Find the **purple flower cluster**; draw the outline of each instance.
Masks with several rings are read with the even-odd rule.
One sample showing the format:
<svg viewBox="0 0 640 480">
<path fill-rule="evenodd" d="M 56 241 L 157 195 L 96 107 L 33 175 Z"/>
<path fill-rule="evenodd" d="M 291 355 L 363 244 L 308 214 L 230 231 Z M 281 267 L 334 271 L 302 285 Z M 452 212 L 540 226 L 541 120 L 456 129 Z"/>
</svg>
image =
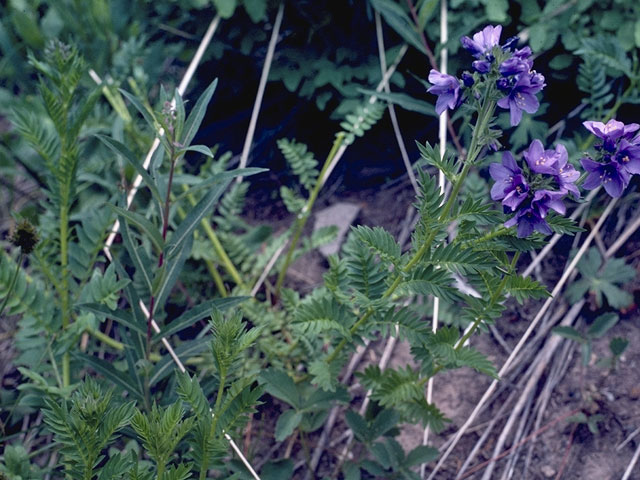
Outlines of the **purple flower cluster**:
<svg viewBox="0 0 640 480">
<path fill-rule="evenodd" d="M 501 26 L 486 26 L 483 30 L 474 34 L 472 38 L 465 36 L 461 39 L 462 46 L 471 53 L 476 60 L 471 63 L 477 77 L 467 72 L 462 74 L 462 82 L 453 76 L 444 74 L 432 69 L 429 75 L 429 81 L 434 85 L 427 91 L 438 96 L 436 111 L 440 116 L 448 107 L 453 110 L 465 100 L 461 90 L 472 88 L 478 79 L 494 82 L 501 96 L 496 98 L 498 106 L 510 110 L 510 122 L 512 126 L 518 125 L 522 117 L 522 112 L 535 113 L 539 107 L 539 103 L 535 95 L 542 90 L 545 85 L 543 76 L 533 70 L 532 52 L 529 47 L 513 50 L 519 38 L 513 37 L 507 40 L 504 45 L 500 46 Z"/>
<path fill-rule="evenodd" d="M 592 133 L 603 141 L 594 147 L 598 153 L 598 162 L 586 156 L 579 161 L 588 174 L 583 185 L 585 189 L 590 190 L 602 185 L 611 197 L 620 197 L 634 174 L 640 174 L 640 134 L 634 135 L 640 128 L 640 124 L 632 123 L 627 125 L 613 119 L 605 124 L 593 121 L 587 121 L 582 124 Z"/>
<path fill-rule="evenodd" d="M 498 106 L 510 110 L 510 122 L 512 126 L 518 125 L 522 117 L 522 112 L 535 113 L 539 107 L 539 102 L 535 95 L 543 89 L 545 85 L 543 76 L 532 69 L 533 65 L 531 58 L 532 53 L 529 47 L 525 47 L 514 52 L 512 56 L 500 65 L 499 70 L 501 77 L 496 82 L 498 89 L 506 95 L 497 102 Z"/>
<path fill-rule="evenodd" d="M 580 175 L 568 161 L 567 149 L 559 143 L 554 150 L 545 150 L 540 140 L 534 140 L 524 155 L 527 165 L 524 170 L 520 168 L 510 152 L 503 152 L 502 164 L 494 163 L 490 165 L 490 175 L 496 181 L 491 190 L 492 200 L 501 200 L 506 213 L 515 213 L 515 215 L 505 223 L 506 228 L 517 225 L 517 236 L 521 238 L 526 237 L 535 231 L 547 235 L 553 233 L 545 219 L 549 211 L 553 210 L 560 214 L 564 214 L 566 210 L 562 200 L 570 192 L 575 198 L 579 197 L 579 192 L 575 184 Z"/>
</svg>

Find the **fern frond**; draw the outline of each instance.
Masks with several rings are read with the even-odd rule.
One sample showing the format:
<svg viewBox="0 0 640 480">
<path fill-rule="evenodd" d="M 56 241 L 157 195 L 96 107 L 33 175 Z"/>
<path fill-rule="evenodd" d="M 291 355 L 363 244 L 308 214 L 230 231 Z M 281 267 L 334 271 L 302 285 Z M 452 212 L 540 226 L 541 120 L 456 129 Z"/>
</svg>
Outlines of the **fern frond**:
<svg viewBox="0 0 640 480">
<path fill-rule="evenodd" d="M 523 304 L 524 300 L 531 298 L 545 298 L 550 296 L 550 294 L 545 287 L 545 286 L 534 280 L 528 277 L 524 277 L 514 274 L 508 277 L 505 287 L 505 290 L 517 300 L 519 304 Z"/>
<path fill-rule="evenodd" d="M 309 192 L 313 189 L 319 173 L 317 169 L 315 168 L 318 164 L 312 152 L 308 151 L 308 147 L 304 144 L 294 140 L 280 139 L 277 144 L 294 173 L 299 179 L 301 185 Z"/>
<path fill-rule="evenodd" d="M 441 243 L 435 249 L 430 252 L 429 256 L 425 259 L 425 263 L 429 263 L 462 275 L 472 272 L 488 268 L 486 264 L 486 255 L 472 250 L 463 248 L 459 243 L 453 243 L 446 245 Z"/>
<path fill-rule="evenodd" d="M 440 172 L 441 170 L 449 182 L 455 183 L 457 176 L 457 160 L 456 155 L 451 153 L 452 152 L 445 151 L 445 155 L 441 157 L 439 148 L 437 152 L 427 141 L 424 145 L 416 141 L 419 150 L 422 158 L 430 165 L 436 167 Z"/>
<path fill-rule="evenodd" d="M 358 105 L 354 113 L 345 116 L 345 121 L 339 123 L 345 134 L 343 145 L 349 145 L 353 143 L 356 137 L 362 137 L 366 131 L 372 128 L 383 115 L 387 107 L 381 102 L 376 102 L 372 104 L 367 101 L 364 105 Z"/>
<path fill-rule="evenodd" d="M 357 238 L 367 246 L 384 261 L 392 264 L 396 266 L 400 263 L 401 252 L 401 248 L 390 233 L 380 227 L 371 228 L 366 226 L 358 226 L 351 229 Z"/>
<path fill-rule="evenodd" d="M 454 302 L 458 300 L 460 295 L 456 289 L 451 286 L 454 281 L 447 270 L 435 268 L 432 264 L 425 267 L 418 267 L 405 279 L 400 283 L 396 291 L 399 295 L 411 295 L 415 294 L 424 295 L 433 295 L 443 299 L 449 302 Z"/>
<path fill-rule="evenodd" d="M 292 325 L 300 334 L 313 338 L 323 333 L 331 331 L 336 331 L 346 337 L 350 337 L 348 327 L 353 323 L 353 319 L 349 317 L 345 309 L 331 299 L 325 298 L 317 299 L 313 298 L 308 301 L 302 301 L 296 310 L 294 316 L 294 322 Z"/>
<path fill-rule="evenodd" d="M 44 122 L 33 114 L 22 110 L 14 110 L 12 120 L 17 130 L 20 134 L 34 149 L 44 160 L 49 170 L 53 172 L 57 163 L 60 152 L 60 143 L 58 138 L 47 126 L 47 122 Z"/>
</svg>

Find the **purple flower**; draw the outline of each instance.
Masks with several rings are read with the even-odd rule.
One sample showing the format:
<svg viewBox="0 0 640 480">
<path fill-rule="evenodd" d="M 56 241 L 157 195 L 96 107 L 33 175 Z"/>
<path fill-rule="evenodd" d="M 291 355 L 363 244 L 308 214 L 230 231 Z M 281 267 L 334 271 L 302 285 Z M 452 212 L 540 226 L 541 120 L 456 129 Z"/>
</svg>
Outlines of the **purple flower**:
<svg viewBox="0 0 640 480">
<path fill-rule="evenodd" d="M 566 212 L 566 208 L 562 201 L 566 193 L 542 189 L 535 192 L 532 203 L 536 208 L 542 219 L 545 218 L 549 210 L 552 209 L 563 216 Z"/>
<path fill-rule="evenodd" d="M 624 137 L 620 142 L 615 157 L 615 161 L 630 174 L 640 174 L 640 145 L 634 141 L 630 142 Z"/>
<path fill-rule="evenodd" d="M 495 27 L 491 26 L 487 26 L 481 31 L 474 34 L 472 39 L 466 36 L 462 37 L 461 42 L 464 48 L 470 52 L 475 58 L 482 58 L 486 53 L 490 53 L 493 48 L 499 44 L 502 27 L 499 25 Z"/>
<path fill-rule="evenodd" d="M 504 226 L 509 227 L 517 225 L 517 236 L 520 238 L 524 238 L 530 235 L 535 231 L 537 231 L 545 235 L 553 233 L 550 227 L 544 219 L 539 210 L 539 206 L 532 201 L 531 204 L 523 208 L 512 218 L 505 222 Z"/>
<path fill-rule="evenodd" d="M 634 123 L 627 125 L 614 119 L 611 119 L 605 124 L 595 121 L 586 121 L 582 123 L 588 130 L 599 138 L 606 140 L 608 139 L 615 140 L 620 137 L 625 136 L 626 138 L 630 138 L 634 132 L 640 128 L 640 125 Z"/>
<path fill-rule="evenodd" d="M 555 177 L 561 192 L 570 193 L 576 198 L 580 198 L 580 192 L 575 184 L 576 180 L 580 177 L 580 173 L 568 162 L 568 156 L 566 148 L 559 143 L 556 147 L 556 151 L 558 158 L 555 165 L 556 169 Z"/>
<path fill-rule="evenodd" d="M 511 126 L 515 126 L 519 124 L 521 120 L 523 110 L 529 113 L 535 113 L 539 107 L 539 102 L 535 96 L 544 86 L 544 76 L 533 72 L 530 74 L 521 74 L 507 96 L 499 100 L 497 104 L 502 108 L 510 109 L 510 120 Z"/>
<path fill-rule="evenodd" d="M 541 141 L 536 139 L 530 145 L 529 149 L 523 154 L 531 170 L 536 173 L 547 174 L 556 174 L 556 164 L 560 154 L 554 150 L 547 150 L 545 151 Z"/>
<path fill-rule="evenodd" d="M 491 68 L 491 62 L 486 60 L 477 60 L 471 63 L 474 70 L 480 73 L 485 74 L 489 72 Z"/>
<path fill-rule="evenodd" d="M 528 197 L 529 187 L 514 159 L 510 152 L 503 152 L 502 164 L 494 163 L 490 164 L 490 175 L 496 181 L 491 190 L 491 198 L 494 200 L 502 200 L 503 205 L 513 211 Z"/>
<path fill-rule="evenodd" d="M 596 162 L 588 158 L 584 158 L 579 161 L 583 167 L 589 174 L 582 185 L 586 190 L 591 190 L 603 184 L 607 193 L 613 197 L 620 197 L 623 191 L 629 183 L 630 175 L 621 165 L 614 161 L 609 162 L 604 164 Z"/>
<path fill-rule="evenodd" d="M 429 82 L 433 84 L 427 91 L 438 96 L 435 109 L 439 116 L 441 114 L 447 109 L 445 108 L 455 109 L 460 99 L 460 84 L 457 78 L 450 75 L 444 74 L 432 69 L 428 78 Z"/>
</svg>

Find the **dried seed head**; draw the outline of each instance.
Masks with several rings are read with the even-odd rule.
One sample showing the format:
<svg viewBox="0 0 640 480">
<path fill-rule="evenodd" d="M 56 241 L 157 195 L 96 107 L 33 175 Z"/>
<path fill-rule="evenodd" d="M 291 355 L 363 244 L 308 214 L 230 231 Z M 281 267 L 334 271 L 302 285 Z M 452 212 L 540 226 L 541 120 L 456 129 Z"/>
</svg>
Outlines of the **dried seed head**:
<svg viewBox="0 0 640 480">
<path fill-rule="evenodd" d="M 17 247 L 21 248 L 23 253 L 27 255 L 31 253 L 34 249 L 39 240 L 39 237 L 35 228 L 28 220 L 21 220 L 14 229 L 10 237 L 10 241 Z"/>
</svg>

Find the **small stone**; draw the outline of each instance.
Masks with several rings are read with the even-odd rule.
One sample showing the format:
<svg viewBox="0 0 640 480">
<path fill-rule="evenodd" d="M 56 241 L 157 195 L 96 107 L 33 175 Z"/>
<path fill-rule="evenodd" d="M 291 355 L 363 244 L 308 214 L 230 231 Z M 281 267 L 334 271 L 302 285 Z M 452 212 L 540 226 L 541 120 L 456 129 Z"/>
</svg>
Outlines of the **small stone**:
<svg viewBox="0 0 640 480">
<path fill-rule="evenodd" d="M 640 398 L 640 386 L 636 386 L 632 387 L 629 393 L 630 398 L 634 400 L 636 400 Z"/>
<path fill-rule="evenodd" d="M 544 465 L 541 469 L 542 474 L 547 478 L 551 478 L 555 476 L 556 472 L 554 468 L 548 465 Z"/>
<path fill-rule="evenodd" d="M 321 246 L 319 250 L 323 256 L 327 257 L 338 252 L 340 247 L 349 228 L 356 218 L 361 208 L 357 205 L 345 202 L 340 202 L 316 213 L 315 217 L 314 232 L 320 228 L 335 225 L 338 229 L 337 236 L 335 240 L 328 244 Z"/>
</svg>

